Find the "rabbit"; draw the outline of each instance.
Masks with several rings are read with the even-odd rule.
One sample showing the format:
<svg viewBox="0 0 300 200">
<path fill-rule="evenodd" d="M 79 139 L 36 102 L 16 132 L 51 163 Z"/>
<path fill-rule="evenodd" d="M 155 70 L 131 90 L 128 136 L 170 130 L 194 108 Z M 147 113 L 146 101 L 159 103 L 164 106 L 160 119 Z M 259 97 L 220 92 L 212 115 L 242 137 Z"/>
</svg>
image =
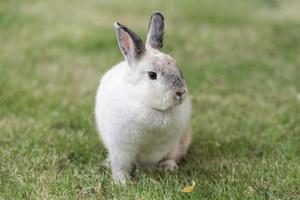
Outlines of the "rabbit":
<svg viewBox="0 0 300 200">
<path fill-rule="evenodd" d="M 151 15 L 146 42 L 144 43 L 139 36 L 124 25 L 118 23 L 114 23 L 114 27 L 119 47 L 125 59 L 124 61 L 114 66 L 102 76 L 96 97 L 95 114 L 97 129 L 104 145 L 108 152 L 108 156 L 105 163 L 111 167 L 114 182 L 123 184 L 130 180 L 132 173 L 136 167 L 143 168 L 158 166 L 163 169 L 172 170 L 177 169 L 179 161 L 186 153 L 191 142 L 192 136 L 192 131 L 189 127 L 189 123 L 191 116 L 191 104 L 185 80 L 174 58 L 160 51 L 163 46 L 164 18 L 161 12 L 156 12 Z"/>
</svg>

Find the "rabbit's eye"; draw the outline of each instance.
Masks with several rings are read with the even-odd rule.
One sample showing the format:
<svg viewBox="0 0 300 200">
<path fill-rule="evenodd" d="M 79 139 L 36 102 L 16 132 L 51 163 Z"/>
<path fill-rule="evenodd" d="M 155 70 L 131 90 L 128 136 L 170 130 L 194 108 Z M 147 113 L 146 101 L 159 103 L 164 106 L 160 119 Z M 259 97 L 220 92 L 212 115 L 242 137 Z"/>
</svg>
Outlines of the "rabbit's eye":
<svg viewBox="0 0 300 200">
<path fill-rule="evenodd" d="M 157 74 L 154 72 L 150 72 L 152 71 L 148 72 L 148 75 L 151 80 L 153 80 L 157 79 Z"/>
</svg>

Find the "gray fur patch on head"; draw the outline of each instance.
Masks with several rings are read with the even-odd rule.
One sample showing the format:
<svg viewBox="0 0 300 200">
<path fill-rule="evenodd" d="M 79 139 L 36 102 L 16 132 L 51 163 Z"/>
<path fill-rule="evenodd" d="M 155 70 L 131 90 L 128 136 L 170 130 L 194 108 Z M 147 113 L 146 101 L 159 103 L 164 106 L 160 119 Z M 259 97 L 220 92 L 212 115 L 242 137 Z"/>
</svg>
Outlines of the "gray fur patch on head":
<svg viewBox="0 0 300 200">
<path fill-rule="evenodd" d="M 155 71 L 158 73 L 163 77 L 166 84 L 171 86 L 172 87 L 176 87 L 180 88 L 184 86 L 184 79 L 181 71 L 177 65 L 174 59 L 168 56 L 163 59 L 155 59 L 154 57 L 153 62 L 152 60 Z"/>
</svg>

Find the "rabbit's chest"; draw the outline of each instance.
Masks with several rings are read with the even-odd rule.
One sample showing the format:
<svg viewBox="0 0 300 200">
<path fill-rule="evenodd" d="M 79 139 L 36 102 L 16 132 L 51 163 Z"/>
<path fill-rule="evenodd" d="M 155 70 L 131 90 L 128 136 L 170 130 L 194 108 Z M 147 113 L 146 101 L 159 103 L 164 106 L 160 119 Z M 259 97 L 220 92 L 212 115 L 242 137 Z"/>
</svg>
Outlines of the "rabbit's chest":
<svg viewBox="0 0 300 200">
<path fill-rule="evenodd" d="M 137 161 L 141 164 L 155 164 L 165 156 L 170 149 L 178 140 L 182 132 L 180 125 L 176 116 L 158 115 L 152 117 L 154 118 L 148 116 L 148 120 L 141 124 L 142 128 L 139 130 L 141 130 L 138 134 L 139 136 L 135 138 L 135 142 L 134 142 L 137 154 Z"/>
<path fill-rule="evenodd" d="M 143 138 L 142 142 L 138 143 L 136 147 L 137 157 L 137 162 L 142 165 L 148 165 L 155 164 L 158 162 L 165 156 L 176 141 L 176 137 L 172 137 L 170 133 L 168 132 L 160 132 L 156 131 L 155 133 L 150 133 L 147 135 L 145 134 Z"/>
</svg>

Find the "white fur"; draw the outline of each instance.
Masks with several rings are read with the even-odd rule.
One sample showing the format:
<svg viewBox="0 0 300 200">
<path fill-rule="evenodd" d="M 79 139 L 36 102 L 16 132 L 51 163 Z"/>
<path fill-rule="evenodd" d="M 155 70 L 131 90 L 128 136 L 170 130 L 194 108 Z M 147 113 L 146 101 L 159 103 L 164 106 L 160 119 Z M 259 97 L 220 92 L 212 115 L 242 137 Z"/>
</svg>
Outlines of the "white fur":
<svg viewBox="0 0 300 200">
<path fill-rule="evenodd" d="M 106 161 L 110 161 L 114 181 L 124 183 L 129 176 L 135 166 L 140 167 L 146 167 L 156 165 L 166 157 L 174 147 L 179 146 L 180 141 L 183 137 L 184 133 L 187 129 L 191 114 L 191 103 L 188 97 L 184 79 L 181 85 L 172 85 L 175 77 L 180 77 L 180 72 L 174 59 L 147 45 L 143 57 L 138 60 L 133 60 L 134 56 L 132 54 L 130 62 L 126 56 L 130 53 L 134 53 L 132 42 L 130 39 L 131 44 L 124 47 L 129 48 L 127 54 L 123 53 L 126 60 L 116 65 L 103 75 L 97 93 L 95 110 L 97 127 L 105 147 L 108 151 L 109 156 Z M 170 74 L 175 76 L 160 76 L 155 80 L 150 80 L 146 72 L 157 70 L 162 74 Z M 162 164 L 171 169 L 177 168 L 175 155 L 171 158 Z M 185 89 L 185 93 L 181 99 L 175 93 L 179 90 Z M 124 32 L 118 32 L 120 39 L 125 38 L 128 43 L 128 35 L 120 35 L 127 33 L 122 30 Z M 185 152 L 190 142 L 190 136 L 184 148 L 183 152 Z M 118 24 L 115 24 L 116 31 L 120 31 Z M 119 41 L 122 46 L 124 41 Z"/>
</svg>

